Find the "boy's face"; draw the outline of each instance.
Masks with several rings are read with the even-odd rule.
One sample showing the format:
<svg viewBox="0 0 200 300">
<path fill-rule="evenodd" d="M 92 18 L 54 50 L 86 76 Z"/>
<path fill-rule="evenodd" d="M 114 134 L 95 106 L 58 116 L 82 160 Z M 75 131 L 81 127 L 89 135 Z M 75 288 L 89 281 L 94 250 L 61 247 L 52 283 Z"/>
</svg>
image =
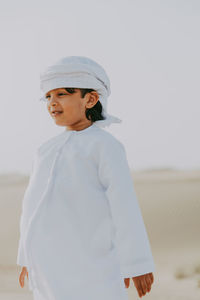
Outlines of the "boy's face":
<svg viewBox="0 0 200 300">
<path fill-rule="evenodd" d="M 66 126 L 70 128 L 79 124 L 88 124 L 92 122 L 86 118 L 85 113 L 86 108 L 92 108 L 97 102 L 99 97 L 97 92 L 95 91 L 86 94 L 84 98 L 81 98 L 81 93 L 79 89 L 75 89 L 75 93 L 71 94 L 67 92 L 64 88 L 57 88 L 46 93 L 47 104 L 47 108 L 50 114 L 55 121 L 57 125 Z M 53 114 L 53 111 L 61 111 L 57 114 Z"/>
</svg>

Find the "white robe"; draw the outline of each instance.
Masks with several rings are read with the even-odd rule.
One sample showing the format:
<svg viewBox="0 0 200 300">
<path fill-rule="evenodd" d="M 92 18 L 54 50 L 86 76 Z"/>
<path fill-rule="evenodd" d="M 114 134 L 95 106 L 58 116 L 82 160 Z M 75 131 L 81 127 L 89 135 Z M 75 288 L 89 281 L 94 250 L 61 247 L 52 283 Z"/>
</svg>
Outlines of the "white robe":
<svg viewBox="0 0 200 300">
<path fill-rule="evenodd" d="M 126 152 L 122 143 L 110 133 L 93 123 L 91 127 L 78 131 L 65 129 L 62 133 L 46 141 L 37 149 L 28 186 L 24 194 L 20 226 L 20 236 L 17 260 L 17 265 L 26 266 L 29 273 L 29 289 L 33 292 L 34 300 L 128 300 L 128 293 L 124 283 L 124 278 L 129 278 L 155 271 L 155 267 L 147 234 L 135 192 L 131 175 L 126 156 Z"/>
</svg>

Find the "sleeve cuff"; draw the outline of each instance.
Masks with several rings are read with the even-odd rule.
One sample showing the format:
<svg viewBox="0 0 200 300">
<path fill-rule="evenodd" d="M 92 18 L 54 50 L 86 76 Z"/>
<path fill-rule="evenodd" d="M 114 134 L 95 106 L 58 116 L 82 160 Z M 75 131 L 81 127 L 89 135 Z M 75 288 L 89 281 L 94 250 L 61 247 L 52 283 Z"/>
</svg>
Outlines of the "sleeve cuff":
<svg viewBox="0 0 200 300">
<path fill-rule="evenodd" d="M 155 270 L 155 266 L 154 262 L 150 261 L 151 262 L 140 263 L 132 265 L 126 266 L 121 266 L 121 273 L 124 279 L 125 278 L 130 278 L 142 275 L 156 271 Z"/>
<path fill-rule="evenodd" d="M 24 251 L 21 237 L 20 237 L 18 249 L 17 258 L 16 264 L 20 266 L 27 266 L 26 259 L 25 260 L 25 255 Z"/>
</svg>

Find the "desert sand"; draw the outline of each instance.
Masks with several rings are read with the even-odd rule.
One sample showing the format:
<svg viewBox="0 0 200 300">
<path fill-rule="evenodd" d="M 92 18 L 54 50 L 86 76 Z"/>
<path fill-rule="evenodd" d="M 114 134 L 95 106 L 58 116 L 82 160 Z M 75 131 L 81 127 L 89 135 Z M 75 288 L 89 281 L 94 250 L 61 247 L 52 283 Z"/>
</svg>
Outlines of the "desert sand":
<svg viewBox="0 0 200 300">
<path fill-rule="evenodd" d="M 200 170 L 180 171 L 179 170 L 161 169 L 136 172 L 132 172 L 134 185 L 150 241 L 156 267 L 154 274 L 154 281 L 151 291 L 141 298 L 155 300 L 200 300 L 200 192 Z M 1 240 L 0 263 L 0 300 L 25 300 L 33 299 L 32 294 L 28 288 L 27 277 L 25 283 L 25 287 L 21 288 L 19 284 L 19 276 L 21 268 L 16 265 L 18 243 L 19 237 L 19 218 L 20 218 L 23 196 L 28 183 L 29 177 L 16 174 L 0 174 L 0 236 Z M 128 290 L 130 300 L 140 299 L 138 295 L 132 280 L 131 285 Z"/>
</svg>

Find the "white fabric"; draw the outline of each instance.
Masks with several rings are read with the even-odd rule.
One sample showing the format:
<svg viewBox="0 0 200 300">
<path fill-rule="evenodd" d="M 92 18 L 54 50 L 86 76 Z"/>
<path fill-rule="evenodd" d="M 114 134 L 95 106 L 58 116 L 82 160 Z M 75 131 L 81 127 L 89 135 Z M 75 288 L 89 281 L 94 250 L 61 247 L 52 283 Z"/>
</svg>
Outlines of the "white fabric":
<svg viewBox="0 0 200 300">
<path fill-rule="evenodd" d="M 17 260 L 17 264 L 28 268 L 29 276 L 29 287 L 33 292 L 35 300 L 124 300 L 128 300 L 128 294 L 124 283 L 124 279 L 155 271 L 155 267 L 145 226 L 135 192 L 131 175 L 126 156 L 126 152 L 122 143 L 110 133 L 94 124 L 80 131 L 65 129 L 62 133 L 47 140 L 37 149 L 29 182 L 23 200 L 22 212 L 20 222 L 20 237 Z"/>
<path fill-rule="evenodd" d="M 93 89 L 97 91 L 99 95 L 99 100 L 102 105 L 102 114 L 105 118 L 105 120 L 99 120 L 95 122 L 97 126 L 102 127 L 108 126 L 113 123 L 121 123 L 122 120 L 112 115 L 108 114 L 107 109 L 107 97 L 111 94 L 110 85 L 110 81 L 103 67 L 93 60 L 89 58 L 81 56 L 69 56 L 61 59 L 57 61 L 52 65 L 48 67 L 40 73 L 40 87 L 43 95 L 39 100 L 45 100 L 45 94 L 49 91 L 58 88 L 70 87 L 77 88 L 89 88 Z"/>
</svg>

